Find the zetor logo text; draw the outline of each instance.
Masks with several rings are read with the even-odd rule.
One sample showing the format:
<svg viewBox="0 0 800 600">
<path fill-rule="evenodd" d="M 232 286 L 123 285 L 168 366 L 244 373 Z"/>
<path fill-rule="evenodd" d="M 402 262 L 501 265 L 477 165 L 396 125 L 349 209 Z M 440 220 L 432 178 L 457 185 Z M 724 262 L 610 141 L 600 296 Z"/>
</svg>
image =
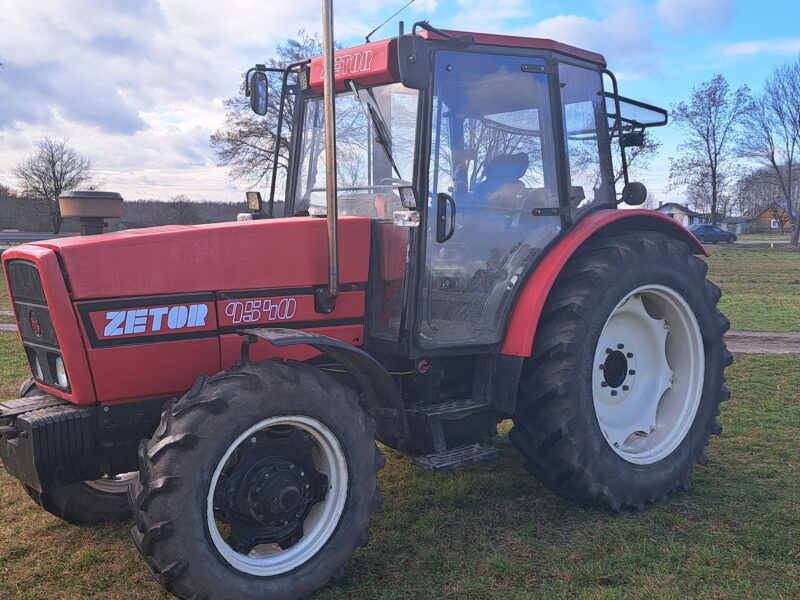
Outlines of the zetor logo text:
<svg viewBox="0 0 800 600">
<path fill-rule="evenodd" d="M 209 309 L 206 304 L 192 304 L 113 311 L 105 312 L 106 323 L 104 329 L 104 337 L 110 337 L 134 334 L 168 332 L 190 328 L 205 327 Z"/>
<path fill-rule="evenodd" d="M 370 71 L 373 58 L 373 54 L 372 50 L 365 50 L 343 55 L 337 55 L 334 59 L 334 65 L 335 77 L 343 77 L 349 75 Z M 324 78 L 324 66 L 321 75 Z"/>
</svg>

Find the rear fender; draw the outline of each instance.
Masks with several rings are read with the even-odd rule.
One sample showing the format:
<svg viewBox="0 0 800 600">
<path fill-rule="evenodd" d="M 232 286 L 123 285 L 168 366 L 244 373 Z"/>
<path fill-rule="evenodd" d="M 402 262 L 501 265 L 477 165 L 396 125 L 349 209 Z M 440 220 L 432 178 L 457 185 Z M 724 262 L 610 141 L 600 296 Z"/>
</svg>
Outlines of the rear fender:
<svg viewBox="0 0 800 600">
<path fill-rule="evenodd" d="M 380 437 L 387 440 L 408 438 L 409 433 L 408 424 L 401 395 L 391 376 L 385 368 L 370 355 L 359 348 L 322 334 L 300 330 L 277 328 L 254 328 L 239 330 L 239 334 L 247 336 L 243 350 L 243 360 L 247 361 L 247 350 L 252 336 L 266 340 L 274 346 L 281 347 L 302 344 L 311 346 L 330 357 L 341 365 L 356 379 L 363 393 L 362 401 L 368 413 L 376 420 Z"/>
<path fill-rule="evenodd" d="M 501 350 L 502 354 L 526 357 L 531 355 L 538 322 L 546 300 L 560 272 L 575 252 L 588 240 L 597 235 L 615 233 L 619 234 L 640 231 L 657 231 L 688 243 L 691 253 L 707 255 L 705 248 L 693 234 L 669 216 L 650 210 L 641 209 L 625 210 L 611 210 L 598 211 L 589 215 L 580 222 L 550 250 L 528 279 L 518 297 L 510 318 Z"/>
</svg>

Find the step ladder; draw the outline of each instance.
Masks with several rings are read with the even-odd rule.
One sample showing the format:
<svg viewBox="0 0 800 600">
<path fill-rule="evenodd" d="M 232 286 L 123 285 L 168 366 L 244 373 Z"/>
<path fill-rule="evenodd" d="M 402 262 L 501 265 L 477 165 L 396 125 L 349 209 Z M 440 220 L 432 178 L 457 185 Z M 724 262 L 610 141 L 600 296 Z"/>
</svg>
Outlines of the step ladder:
<svg viewBox="0 0 800 600">
<path fill-rule="evenodd" d="M 442 421 L 457 420 L 490 408 L 489 404 L 477 402 L 470 399 L 463 399 L 423 406 L 417 405 L 410 408 L 411 414 L 424 418 L 430 425 L 435 451 L 432 453 L 415 457 L 413 463 L 425 470 L 436 472 L 446 471 L 498 458 L 500 452 L 492 446 L 476 442 L 457 447 L 447 448 Z"/>
</svg>

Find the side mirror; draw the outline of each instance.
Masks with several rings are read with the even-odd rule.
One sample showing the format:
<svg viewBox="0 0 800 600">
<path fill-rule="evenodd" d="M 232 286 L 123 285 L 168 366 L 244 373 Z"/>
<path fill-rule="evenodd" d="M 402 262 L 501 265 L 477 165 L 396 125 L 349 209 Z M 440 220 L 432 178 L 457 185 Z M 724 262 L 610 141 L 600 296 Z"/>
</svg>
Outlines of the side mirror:
<svg viewBox="0 0 800 600">
<path fill-rule="evenodd" d="M 647 198 L 647 190 L 644 184 L 637 182 L 629 182 L 623 189 L 620 201 L 633 206 L 643 205 Z"/>
<path fill-rule="evenodd" d="M 632 132 L 622 135 L 620 143 L 622 147 L 644 147 L 645 143 L 645 138 L 644 131 L 638 131 L 636 132 Z"/>
<path fill-rule="evenodd" d="M 266 115 L 267 109 L 268 87 L 267 74 L 262 71 L 254 70 L 249 73 L 246 88 L 246 94 L 249 98 L 251 108 L 257 115 Z"/>
<path fill-rule="evenodd" d="M 400 79 L 404 86 L 413 89 L 426 89 L 430 86 L 431 74 L 429 52 L 429 42 L 420 36 L 404 35 L 398 38 L 397 46 L 398 54 L 398 66 Z"/>
</svg>

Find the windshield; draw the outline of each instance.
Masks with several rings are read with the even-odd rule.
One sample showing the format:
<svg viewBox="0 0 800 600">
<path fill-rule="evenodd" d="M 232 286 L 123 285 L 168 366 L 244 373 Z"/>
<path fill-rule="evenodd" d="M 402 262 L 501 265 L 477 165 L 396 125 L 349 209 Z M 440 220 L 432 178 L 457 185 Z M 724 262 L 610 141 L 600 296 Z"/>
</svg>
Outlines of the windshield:
<svg viewBox="0 0 800 600">
<path fill-rule="evenodd" d="M 401 83 L 372 87 L 368 94 L 363 89 L 361 99 L 352 91 L 338 94 L 336 98 L 337 185 L 339 214 L 391 220 L 393 211 L 401 208 L 397 188 L 412 181 L 416 128 L 418 91 L 406 88 Z M 315 97 L 306 100 L 295 201 L 295 211 L 307 211 L 313 215 L 324 215 L 326 211 L 326 160 L 324 148 L 324 119 L 322 97 Z M 380 124 L 385 122 L 385 130 Z"/>
</svg>

